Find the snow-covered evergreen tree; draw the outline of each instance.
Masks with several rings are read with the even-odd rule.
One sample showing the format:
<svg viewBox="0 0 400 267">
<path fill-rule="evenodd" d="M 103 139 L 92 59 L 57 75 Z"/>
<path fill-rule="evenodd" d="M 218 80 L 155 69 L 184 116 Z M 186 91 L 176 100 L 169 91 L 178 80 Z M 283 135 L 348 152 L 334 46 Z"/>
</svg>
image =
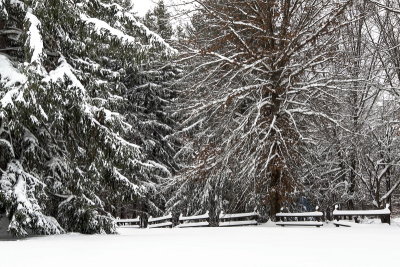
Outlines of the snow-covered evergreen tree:
<svg viewBox="0 0 400 267">
<path fill-rule="evenodd" d="M 171 24 L 171 16 L 167 9 L 163 0 L 159 0 L 157 3 L 156 7 L 154 9 L 147 12 L 144 19 L 144 24 L 150 29 L 157 33 L 166 40 L 170 40 L 174 33 L 173 28 Z"/>
<path fill-rule="evenodd" d="M 127 87 L 127 102 L 125 106 L 127 122 L 135 129 L 127 139 L 134 140 L 142 147 L 148 161 L 146 162 L 159 170 L 152 173 L 150 178 L 152 185 L 152 191 L 147 194 L 146 199 L 152 200 L 146 204 L 138 203 L 140 207 L 136 206 L 133 208 L 149 212 L 154 215 L 162 213 L 165 202 L 165 195 L 162 193 L 163 189 L 162 185 L 177 172 L 179 168 L 179 164 L 175 158 L 175 155 L 180 145 L 179 139 L 175 134 L 175 130 L 177 126 L 177 117 L 173 108 L 178 93 L 178 89 L 173 83 L 181 74 L 181 70 L 173 64 L 168 64 L 163 61 L 155 61 L 151 63 L 141 65 L 135 74 L 137 79 L 131 79 L 125 84 Z"/>
<path fill-rule="evenodd" d="M 139 207 L 134 208 L 151 212 L 153 215 L 162 213 L 165 205 L 165 195 L 163 186 L 179 169 L 179 163 L 175 156 L 180 147 L 180 142 L 179 138 L 175 133 L 178 124 L 177 122 L 178 116 L 175 107 L 178 94 L 180 90 L 176 81 L 182 74 L 182 70 L 179 65 L 162 58 L 155 58 L 150 62 L 139 65 L 136 70 L 130 70 L 131 75 L 125 79 L 124 84 L 128 88 L 127 93 L 128 105 L 126 106 L 128 122 L 136 129 L 134 139 L 139 141 L 145 152 L 150 163 L 161 168 L 157 174 L 152 176 L 152 180 L 154 183 L 152 194 L 146 197 L 153 200 L 158 204 L 151 206 L 143 206 L 142 202 Z M 148 12 L 144 20 L 144 24 L 165 39 L 170 40 L 172 33 L 172 27 L 169 15 L 163 2 L 161 0 L 153 10 Z M 152 25 L 149 20 L 151 14 L 151 20 L 157 21 L 156 25 Z"/>
<path fill-rule="evenodd" d="M 152 60 L 168 58 L 176 52 L 159 35 L 154 33 L 136 19 L 126 1 L 66 1 L 58 0 L 10 1 L 1 1 L 0 29 L 2 38 L 0 42 L 0 74 L 1 78 L 0 101 L 0 207 L 5 209 L 10 220 L 9 230 L 16 235 L 25 235 L 29 233 L 50 234 L 74 231 L 89 233 L 115 231 L 111 214 L 120 203 L 141 199 L 152 190 L 154 174 L 165 171 L 166 167 L 161 164 L 148 160 L 145 145 L 147 141 L 135 139 L 137 127 L 130 124 L 131 120 L 125 117 L 132 87 L 126 86 L 133 81 L 140 65 Z"/>
</svg>

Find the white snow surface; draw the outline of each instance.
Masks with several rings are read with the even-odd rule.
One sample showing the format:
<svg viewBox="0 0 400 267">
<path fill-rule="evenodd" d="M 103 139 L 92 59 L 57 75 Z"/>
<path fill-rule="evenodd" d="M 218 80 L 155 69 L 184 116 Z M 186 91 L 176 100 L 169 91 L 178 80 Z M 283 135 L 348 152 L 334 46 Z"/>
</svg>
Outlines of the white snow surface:
<svg viewBox="0 0 400 267">
<path fill-rule="evenodd" d="M 243 220 L 241 221 L 233 221 L 219 222 L 219 227 L 234 226 L 252 225 L 257 225 L 257 221 L 255 220 Z"/>
<path fill-rule="evenodd" d="M 164 222 L 162 223 L 150 224 L 149 223 L 148 228 L 160 228 L 170 226 L 172 226 L 172 222 Z"/>
<path fill-rule="evenodd" d="M 271 223 L 266 225 L 245 227 L 215 228 L 211 227 L 179 229 L 137 229 L 119 228 L 119 235 L 92 235 L 70 234 L 55 236 L 29 238 L 14 242 L 0 242 L 1 260 L 1 266 L 13 267 L 30 266 L 50 267 L 93 266 L 99 267 L 118 266 L 161 266 L 165 267 L 194 266 L 218 266 L 241 267 L 245 266 L 300 267 L 352 267 L 356 266 L 369 267 L 383 266 L 388 267 L 400 266 L 399 247 L 400 226 L 396 225 L 368 225 L 364 227 L 338 228 L 333 226 L 313 227 L 278 227 Z"/>
<path fill-rule="evenodd" d="M 209 226 L 209 222 L 190 222 L 188 223 L 183 223 L 176 226 L 177 228 L 194 227 Z"/>
<path fill-rule="evenodd" d="M 314 221 L 287 221 L 283 222 L 278 222 L 275 224 L 282 226 L 286 226 L 284 225 L 291 226 L 301 226 L 299 225 L 308 226 L 321 226 L 325 223 L 322 222 Z"/>
</svg>

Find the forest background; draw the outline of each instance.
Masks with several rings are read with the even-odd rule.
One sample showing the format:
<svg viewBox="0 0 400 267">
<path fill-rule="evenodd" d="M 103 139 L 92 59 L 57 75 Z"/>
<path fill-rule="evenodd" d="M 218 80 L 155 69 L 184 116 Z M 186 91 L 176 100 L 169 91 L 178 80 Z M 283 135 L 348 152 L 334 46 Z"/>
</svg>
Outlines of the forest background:
<svg viewBox="0 0 400 267">
<path fill-rule="evenodd" d="M 273 0 L 195 0 L 184 12 L 191 20 L 179 25 L 175 22 L 180 13 L 172 12 L 162 0 L 143 17 L 137 16 L 130 1 L 116 0 L 63 1 L 59 0 L 0 0 L 0 213 L 13 235 L 52 234 L 74 231 L 84 233 L 115 232 L 114 218 L 171 213 L 198 214 L 209 210 L 212 222 L 216 222 L 220 211 L 231 212 L 258 211 L 264 220 L 271 218 L 283 207 L 295 211 L 312 210 L 317 206 L 328 213 L 337 203 L 346 209 L 384 208 L 388 203 L 393 212 L 398 211 L 400 196 L 399 157 L 400 5 L 399 1 L 347 0 Z"/>
</svg>

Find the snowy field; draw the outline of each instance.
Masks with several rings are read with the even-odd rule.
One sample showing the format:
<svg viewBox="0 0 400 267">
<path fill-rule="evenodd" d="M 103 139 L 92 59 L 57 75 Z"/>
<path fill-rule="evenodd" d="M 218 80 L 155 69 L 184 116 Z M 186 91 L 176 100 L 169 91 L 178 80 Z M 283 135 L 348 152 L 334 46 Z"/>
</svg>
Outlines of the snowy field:
<svg viewBox="0 0 400 267">
<path fill-rule="evenodd" d="M 327 225 L 320 228 L 294 227 L 281 228 L 268 224 L 255 227 L 176 229 L 120 229 L 119 235 L 98 235 L 88 236 L 77 234 L 69 234 L 60 236 L 38 237 L 30 238 L 18 241 L 0 241 L 1 266 L 16 267 L 28 266 L 37 267 L 54 266 L 58 267 L 63 266 L 73 267 L 78 266 L 164 266 L 269 266 L 273 267 L 282 266 L 298 267 L 329 266 L 339 267 L 344 266 L 361 267 L 374 266 L 400 266 L 400 224 L 395 223 L 391 226 L 385 225 L 362 225 L 350 228 L 337 228 Z"/>
</svg>

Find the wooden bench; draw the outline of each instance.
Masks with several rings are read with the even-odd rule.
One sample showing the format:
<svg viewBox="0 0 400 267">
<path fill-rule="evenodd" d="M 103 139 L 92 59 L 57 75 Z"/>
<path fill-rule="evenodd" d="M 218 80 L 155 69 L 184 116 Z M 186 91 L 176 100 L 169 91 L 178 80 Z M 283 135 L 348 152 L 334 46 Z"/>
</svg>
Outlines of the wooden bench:
<svg viewBox="0 0 400 267">
<path fill-rule="evenodd" d="M 115 221 L 117 227 L 124 228 L 140 228 L 140 216 L 136 217 L 138 218 L 126 219 L 120 219 L 118 217 Z"/>
<path fill-rule="evenodd" d="M 196 227 L 205 227 L 209 226 L 209 213 L 208 211 L 204 214 L 200 215 L 188 216 L 184 216 L 181 214 L 179 218 L 179 224 L 175 227 L 179 228 Z"/>
<path fill-rule="evenodd" d="M 277 213 L 276 216 L 277 220 L 276 225 L 283 226 L 281 227 L 288 226 L 313 226 L 318 227 L 323 226 L 322 218 L 323 216 L 323 212 L 319 212 L 317 207 L 316 206 L 316 211 L 312 212 L 292 213 L 284 213 L 282 208 L 280 213 Z"/>
<path fill-rule="evenodd" d="M 334 219 L 334 224 L 336 227 L 343 226 L 347 227 L 351 227 L 352 223 L 353 218 L 355 223 L 360 223 L 359 217 L 364 218 L 368 217 L 379 218 L 382 220 L 380 221 L 387 221 L 390 225 L 390 216 L 391 212 L 389 208 L 389 204 L 387 204 L 385 209 L 373 210 L 340 210 L 338 209 L 338 205 L 335 205 L 335 209 L 332 214 Z"/>
<path fill-rule="evenodd" d="M 172 215 L 171 213 L 167 215 L 161 217 L 157 217 L 153 218 L 151 215 L 148 219 L 148 223 L 147 228 L 172 228 L 173 226 L 172 219 Z"/>
<path fill-rule="evenodd" d="M 246 213 L 226 214 L 222 211 L 221 212 L 219 216 L 219 226 L 222 227 L 237 226 L 254 225 L 258 225 L 258 222 L 257 222 L 259 215 L 257 212 Z"/>
</svg>

